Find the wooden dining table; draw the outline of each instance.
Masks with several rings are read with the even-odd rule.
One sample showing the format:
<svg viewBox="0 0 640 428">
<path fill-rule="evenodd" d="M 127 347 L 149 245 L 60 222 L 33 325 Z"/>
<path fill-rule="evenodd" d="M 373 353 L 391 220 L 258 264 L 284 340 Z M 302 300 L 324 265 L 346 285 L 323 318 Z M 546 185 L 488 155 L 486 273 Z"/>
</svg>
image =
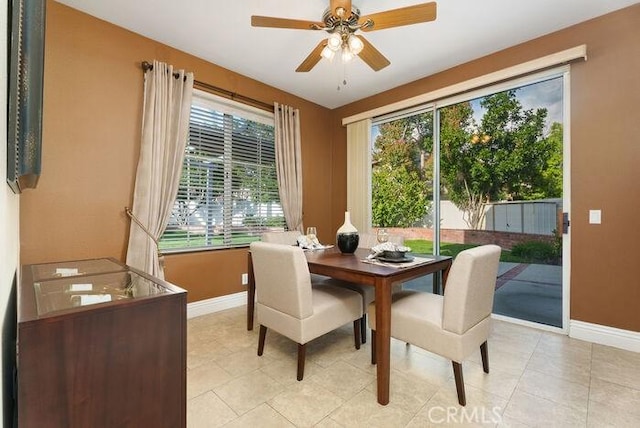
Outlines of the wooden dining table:
<svg viewBox="0 0 640 428">
<path fill-rule="evenodd" d="M 310 272 L 350 282 L 369 285 L 375 287 L 376 333 L 377 391 L 378 403 L 384 405 L 389 404 L 391 320 L 392 289 L 394 284 L 405 282 L 426 275 L 442 272 L 442 283 L 445 284 L 452 262 L 452 257 L 435 255 L 425 256 L 428 260 L 423 263 L 400 267 L 387 263 L 383 264 L 373 263 L 363 261 L 370 252 L 364 249 L 358 249 L 354 254 L 344 254 L 335 248 L 322 250 L 305 251 Z M 255 283 L 250 251 L 248 257 L 247 329 L 252 331 L 253 325 L 255 298 Z"/>
</svg>

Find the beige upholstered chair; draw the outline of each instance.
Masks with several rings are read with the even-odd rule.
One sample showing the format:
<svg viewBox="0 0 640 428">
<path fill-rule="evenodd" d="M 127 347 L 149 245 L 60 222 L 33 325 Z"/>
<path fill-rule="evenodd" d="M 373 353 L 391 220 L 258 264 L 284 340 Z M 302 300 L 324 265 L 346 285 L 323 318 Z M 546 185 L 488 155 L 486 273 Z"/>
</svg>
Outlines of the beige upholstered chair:
<svg viewBox="0 0 640 428">
<path fill-rule="evenodd" d="M 295 230 L 293 231 L 266 232 L 261 235 L 261 241 L 270 243 L 293 246 L 297 246 L 298 244 L 297 238 L 302 235 L 300 231 Z M 329 277 L 315 274 L 311 274 L 312 285 L 319 283 L 321 281 L 333 281 Z"/>
<path fill-rule="evenodd" d="M 362 343 L 366 343 L 366 311 L 367 305 L 373 301 L 375 297 L 375 291 L 373 287 L 351 283 L 344 281 L 335 280 L 325 276 L 315 274 L 311 274 L 312 284 L 314 287 L 318 284 L 325 283 L 337 285 L 356 291 L 361 294 L 363 303 L 363 313 L 361 323 L 361 335 Z M 266 242 L 289 245 L 297 245 L 297 238 L 302 234 L 298 231 L 287 231 L 283 232 L 266 232 L 261 235 L 261 241 Z M 376 235 L 370 235 L 373 236 L 373 241 L 371 241 L 369 237 L 367 242 L 376 242 Z"/>
<path fill-rule="evenodd" d="M 495 245 L 484 245 L 460 252 L 454 261 L 449 273 L 443 296 L 423 292 L 404 290 L 392 295 L 391 336 L 452 360 L 459 403 L 464 406 L 466 402 L 461 362 L 480 346 L 484 372 L 489 373 L 488 351 L 487 342 L 489 332 L 495 286 L 501 248 Z M 372 363 L 375 363 L 375 306 L 370 304 L 368 309 L 370 326 L 372 330 Z"/>
<path fill-rule="evenodd" d="M 347 323 L 353 322 L 355 348 L 360 349 L 360 321 L 363 312 L 361 296 L 355 291 L 323 283 L 312 287 L 307 262 L 302 249 L 298 247 L 254 241 L 250 246 L 252 257 L 257 295 L 257 319 L 260 326 L 258 353 L 260 357 L 263 353 L 266 334 L 268 327 L 298 343 L 298 359 L 297 380 L 303 380 L 306 343 Z"/>
</svg>

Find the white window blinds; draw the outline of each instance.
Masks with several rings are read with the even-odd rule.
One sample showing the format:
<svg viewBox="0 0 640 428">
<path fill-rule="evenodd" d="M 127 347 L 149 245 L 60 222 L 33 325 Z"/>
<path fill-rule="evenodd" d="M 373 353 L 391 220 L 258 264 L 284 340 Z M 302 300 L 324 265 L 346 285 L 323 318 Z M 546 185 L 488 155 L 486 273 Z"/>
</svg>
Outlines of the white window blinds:
<svg viewBox="0 0 640 428">
<path fill-rule="evenodd" d="M 259 239 L 261 233 L 271 227 L 284 228 L 284 218 L 279 198 L 275 166 L 275 154 L 273 114 L 195 90 L 192 104 L 188 139 L 180 185 L 174 208 L 166 230 L 160 241 L 161 250 L 184 250 L 246 246 L 252 241 Z"/>
</svg>

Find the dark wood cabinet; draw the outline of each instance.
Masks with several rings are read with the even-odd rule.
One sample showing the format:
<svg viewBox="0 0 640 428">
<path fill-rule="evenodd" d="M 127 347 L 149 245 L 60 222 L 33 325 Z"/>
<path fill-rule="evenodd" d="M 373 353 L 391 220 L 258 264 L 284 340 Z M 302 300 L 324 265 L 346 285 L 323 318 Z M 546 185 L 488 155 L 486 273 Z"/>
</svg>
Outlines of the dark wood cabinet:
<svg viewBox="0 0 640 428">
<path fill-rule="evenodd" d="M 36 427 L 186 427 L 186 291 L 110 259 L 95 259 L 24 266 L 18 293 L 17 376 L 18 425 L 25 428 Z"/>
</svg>

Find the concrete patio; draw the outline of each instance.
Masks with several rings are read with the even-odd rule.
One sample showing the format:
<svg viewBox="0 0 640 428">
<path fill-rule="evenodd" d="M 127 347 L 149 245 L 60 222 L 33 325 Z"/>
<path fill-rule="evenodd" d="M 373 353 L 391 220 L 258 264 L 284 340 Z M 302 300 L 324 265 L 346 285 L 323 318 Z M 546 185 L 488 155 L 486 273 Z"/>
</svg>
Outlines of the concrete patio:
<svg viewBox="0 0 640 428">
<path fill-rule="evenodd" d="M 562 266 L 550 265 L 500 262 L 494 300 L 494 313 L 505 316 L 562 328 Z M 404 288 L 414 289 L 422 291 L 432 292 L 432 275 L 410 281 L 404 284 Z"/>
</svg>

